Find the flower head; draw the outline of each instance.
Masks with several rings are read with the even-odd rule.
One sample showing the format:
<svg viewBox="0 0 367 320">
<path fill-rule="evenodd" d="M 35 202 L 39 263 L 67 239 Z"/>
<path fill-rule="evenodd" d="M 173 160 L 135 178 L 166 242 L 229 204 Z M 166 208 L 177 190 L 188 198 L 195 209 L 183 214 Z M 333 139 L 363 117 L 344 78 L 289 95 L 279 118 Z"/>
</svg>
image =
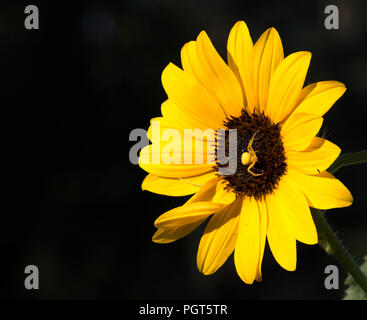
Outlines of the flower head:
<svg viewBox="0 0 367 320">
<path fill-rule="evenodd" d="M 284 58 L 283 47 L 278 32 L 273 28 L 266 30 L 254 45 L 245 22 L 240 21 L 235 24 L 230 33 L 227 46 L 227 65 L 216 51 L 206 33 L 202 31 L 196 40 L 185 44 L 181 52 L 182 70 L 171 63 L 162 72 L 162 82 L 168 98 L 162 105 L 162 117 L 152 119 L 159 122 L 162 131 L 154 132 L 154 120 L 147 134 L 153 143 L 142 150 L 139 161 L 141 167 L 149 173 L 143 182 L 142 189 L 169 196 L 193 195 L 185 204 L 161 215 L 154 223 L 158 229 L 152 240 L 158 243 L 168 243 L 184 237 L 209 218 L 197 252 L 197 267 L 203 274 L 211 274 L 218 270 L 233 252 L 237 273 L 244 282 L 250 284 L 255 280 L 261 281 L 261 267 L 266 239 L 276 261 L 286 270 L 296 270 L 296 241 L 315 245 L 318 241 L 317 231 L 310 212 L 310 207 L 325 209 L 349 206 L 353 201 L 350 192 L 339 180 L 326 171 L 340 153 L 339 147 L 327 140 L 317 136 L 323 121 L 323 116 L 346 90 L 342 83 L 335 81 L 322 81 L 303 87 L 312 54 L 305 51 L 293 53 Z M 186 134 L 185 129 L 216 130 L 216 135 L 202 135 L 200 139 L 201 145 L 192 146 L 192 136 Z M 236 171 L 224 174 L 226 166 L 218 155 L 228 156 L 228 150 L 233 150 Z M 163 133 L 174 128 L 179 136 L 173 143 Z M 170 162 L 165 161 L 151 162 L 154 156 L 170 158 Z M 204 160 L 199 163 L 189 163 L 182 160 L 192 158 Z M 236 132 L 235 144 L 228 136 L 232 129 Z M 213 155 L 202 151 L 212 147 Z"/>
</svg>

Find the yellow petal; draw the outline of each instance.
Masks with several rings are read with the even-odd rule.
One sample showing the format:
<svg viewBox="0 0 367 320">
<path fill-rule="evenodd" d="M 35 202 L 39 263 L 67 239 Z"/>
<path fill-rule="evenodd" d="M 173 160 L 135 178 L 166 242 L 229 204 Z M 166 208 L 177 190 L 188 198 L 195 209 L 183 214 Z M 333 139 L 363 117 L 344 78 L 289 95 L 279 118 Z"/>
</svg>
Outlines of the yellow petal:
<svg viewBox="0 0 367 320">
<path fill-rule="evenodd" d="M 155 151 L 153 145 L 148 145 L 142 149 L 139 158 L 139 166 L 144 170 L 148 172 L 161 177 L 170 178 L 185 178 L 199 175 L 211 172 L 213 171 L 213 165 L 204 163 L 205 164 L 177 164 L 173 163 L 167 164 L 162 163 L 160 156 L 162 155 L 159 151 Z M 155 157 L 154 155 L 158 156 L 158 161 L 154 161 Z"/>
<path fill-rule="evenodd" d="M 237 272 L 241 279 L 248 284 L 252 284 L 256 277 L 258 272 L 260 257 L 261 242 L 260 237 L 261 232 L 260 221 L 260 214 L 258 205 L 256 200 L 249 198 L 244 199 L 240 216 L 239 228 L 234 255 L 234 260 Z"/>
<path fill-rule="evenodd" d="M 289 151 L 286 153 L 287 163 L 290 166 L 294 167 L 305 174 L 316 175 L 321 172 L 327 170 L 332 163 L 336 160 L 339 155 L 341 151 L 339 147 L 327 140 L 319 137 L 315 137 L 311 143 L 308 148 L 303 151 Z"/>
<path fill-rule="evenodd" d="M 294 109 L 299 98 L 304 82 L 310 62 L 311 56 L 311 52 L 296 52 L 286 57 L 277 67 L 270 81 L 268 100 L 266 110 L 266 114 L 276 123 L 277 123 L 287 118 Z"/>
<path fill-rule="evenodd" d="M 281 133 L 283 138 L 283 143 L 286 151 L 293 150 L 298 150 L 296 151 L 304 150 L 310 145 L 316 135 L 319 131 L 322 125 L 323 119 L 317 116 L 310 114 L 297 113 L 291 115 L 285 122 L 281 129 Z"/>
<path fill-rule="evenodd" d="M 249 113 L 252 113 L 257 104 L 256 98 L 256 94 L 253 87 L 252 70 L 251 71 L 253 52 L 253 44 L 247 25 L 242 21 L 238 21 L 231 30 L 228 38 L 227 47 L 227 58 L 229 66 L 240 82 L 242 91 L 245 98 Z"/>
<path fill-rule="evenodd" d="M 243 108 L 243 96 L 240 84 L 233 72 L 218 54 L 205 31 L 202 31 L 197 38 L 196 42 L 192 41 L 186 44 L 181 51 L 181 58 L 184 71 L 187 72 L 198 80 L 216 99 L 223 108 L 226 114 L 228 115 L 238 116 Z"/>
<path fill-rule="evenodd" d="M 150 120 L 150 125 L 147 131 L 147 135 L 150 141 L 153 142 L 153 138 L 152 131 L 154 123 L 158 124 L 159 122 L 160 130 L 160 134 L 159 138 L 161 137 L 161 133 L 165 130 L 168 129 L 177 128 L 177 130 L 180 130 L 175 124 L 166 118 L 162 117 L 155 117 Z"/>
<path fill-rule="evenodd" d="M 194 129 L 183 129 L 174 127 L 170 127 L 171 123 L 165 118 L 152 118 L 151 124 L 148 130 L 148 136 L 152 143 L 152 148 L 149 150 L 152 163 L 175 164 L 215 164 L 215 130 L 211 129 L 202 130 L 198 128 Z M 148 152 L 146 149 L 144 152 Z"/>
<path fill-rule="evenodd" d="M 281 216 L 281 207 L 279 205 L 275 196 L 271 194 L 266 197 L 268 212 L 268 228 L 267 237 L 270 249 L 274 257 L 280 266 L 289 271 L 294 271 L 296 268 L 297 255 L 296 248 L 296 240 L 294 236 L 288 229 L 283 220 Z"/>
<path fill-rule="evenodd" d="M 207 141 L 214 145 L 215 141 L 215 134 L 216 134 L 214 129 L 206 128 L 192 127 L 189 125 L 196 125 L 193 123 L 187 123 L 187 127 L 183 127 L 182 124 L 177 121 L 175 123 L 175 119 L 171 119 L 165 116 L 161 117 L 157 117 L 150 120 L 150 125 L 148 129 L 148 139 L 154 143 L 158 142 L 163 141 L 163 136 L 168 135 L 166 131 L 171 130 L 177 131 L 180 136 L 180 138 L 184 143 L 184 139 L 191 139 L 195 138 L 201 141 Z M 172 106 L 173 104 L 171 101 L 167 100 L 164 104 Z M 180 118 L 181 120 L 184 118 Z"/>
<path fill-rule="evenodd" d="M 304 193 L 311 207 L 319 209 L 328 209 L 346 207 L 352 204 L 353 198 L 348 189 L 336 178 L 330 173 L 325 171 L 315 176 L 307 175 L 300 172 L 292 168 L 288 168 L 288 174 Z"/>
<path fill-rule="evenodd" d="M 318 237 L 315 225 L 312 218 L 308 203 L 304 195 L 296 184 L 286 174 L 281 180 L 275 194 L 280 216 L 286 226 L 296 239 L 307 244 L 316 244 L 318 241 Z"/>
<path fill-rule="evenodd" d="M 222 209 L 224 205 L 219 204 L 210 202 L 196 202 L 190 204 L 175 208 L 161 215 L 154 223 L 157 228 L 161 227 L 166 228 L 178 227 L 184 225 L 191 224 L 199 221 Z"/>
<path fill-rule="evenodd" d="M 225 181 L 226 180 L 221 179 L 217 184 L 215 194 L 212 200 L 214 202 L 225 204 L 229 204 L 233 202 L 236 198 L 236 197 L 235 193 L 231 191 L 232 190 L 226 188 L 227 184 Z"/>
<path fill-rule="evenodd" d="M 299 98 L 299 103 L 297 107 L 294 112 L 312 113 L 319 116 L 323 116 L 343 94 L 347 90 L 344 84 L 340 82 L 336 81 L 322 81 L 320 82 L 314 83 L 307 86 L 303 89 Z"/>
<path fill-rule="evenodd" d="M 178 106 L 172 101 L 169 99 L 162 103 L 161 108 L 161 112 L 164 118 L 163 125 L 167 125 L 165 127 L 178 128 L 182 130 L 185 129 L 193 129 L 198 128 L 204 130 L 208 128 L 208 124 L 197 120 L 197 117 L 193 117 L 182 108 Z"/>
<path fill-rule="evenodd" d="M 258 204 L 260 216 L 260 253 L 258 267 L 255 280 L 256 279 L 258 281 L 262 281 L 262 273 L 261 269 L 264 251 L 268 226 L 268 217 L 267 206 L 265 201 L 258 201 Z"/>
<path fill-rule="evenodd" d="M 232 204 L 225 207 L 212 216 L 206 227 L 202 237 L 201 238 L 197 255 L 197 264 L 199 271 L 206 275 L 212 274 L 218 270 L 222 266 L 234 249 L 237 237 L 239 218 L 239 214 L 241 209 L 242 201 L 237 201 Z"/>
<path fill-rule="evenodd" d="M 229 204 L 234 201 L 236 197 L 234 193 L 229 190 L 225 190 L 226 183 L 222 177 L 217 177 L 210 180 L 205 184 L 203 186 L 200 190 L 187 201 L 187 203 L 199 202 L 206 201 L 210 201 L 223 204 Z"/>
<path fill-rule="evenodd" d="M 283 48 L 281 40 L 277 31 L 273 28 L 270 28 L 265 31 L 254 45 L 254 68 L 253 72 L 254 78 L 255 89 L 257 93 L 258 101 L 258 106 L 260 111 L 265 111 L 267 104 L 270 80 L 275 70 L 284 58 Z"/>
<path fill-rule="evenodd" d="M 159 228 L 153 236 L 152 240 L 153 242 L 161 244 L 170 243 L 184 237 L 190 233 L 194 230 L 202 223 L 208 218 L 206 217 L 203 218 L 193 223 L 176 227 L 169 227 L 165 228 L 163 227 Z"/>
<path fill-rule="evenodd" d="M 215 177 L 204 184 L 202 188 L 187 201 L 186 204 L 189 204 L 195 202 L 212 201 L 212 200 L 216 193 L 217 187 L 218 182 L 220 181 L 220 177 Z"/>
<path fill-rule="evenodd" d="M 192 118 L 203 127 L 216 129 L 222 126 L 222 123 L 225 118 L 225 115 L 223 109 L 217 101 L 207 90 L 201 83 L 188 73 L 182 70 L 173 64 L 171 62 L 164 70 L 162 73 L 162 83 L 169 99 L 173 101 L 175 105 L 181 108 L 183 112 L 187 114 L 187 116 Z"/>
<path fill-rule="evenodd" d="M 216 177 L 215 172 L 212 172 L 201 175 L 192 177 L 184 178 L 165 178 L 150 174 L 147 175 L 142 184 L 142 190 L 146 190 L 155 193 L 170 196 L 184 196 L 192 194 L 198 192 L 205 183 L 210 180 Z"/>
</svg>

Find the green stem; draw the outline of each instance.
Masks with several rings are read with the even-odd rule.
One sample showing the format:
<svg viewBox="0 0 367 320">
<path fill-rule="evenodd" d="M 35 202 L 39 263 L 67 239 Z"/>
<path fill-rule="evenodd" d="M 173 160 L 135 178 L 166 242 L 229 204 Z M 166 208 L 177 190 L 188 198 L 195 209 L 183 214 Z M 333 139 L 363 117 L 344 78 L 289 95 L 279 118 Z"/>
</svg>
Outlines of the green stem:
<svg viewBox="0 0 367 320">
<path fill-rule="evenodd" d="M 312 209 L 313 216 L 319 235 L 319 243 L 322 248 L 328 253 L 334 255 L 343 266 L 353 277 L 360 287 L 367 293 L 367 278 L 362 272 L 357 264 L 353 258 L 339 240 L 327 222 L 323 214 L 320 210 Z"/>
</svg>

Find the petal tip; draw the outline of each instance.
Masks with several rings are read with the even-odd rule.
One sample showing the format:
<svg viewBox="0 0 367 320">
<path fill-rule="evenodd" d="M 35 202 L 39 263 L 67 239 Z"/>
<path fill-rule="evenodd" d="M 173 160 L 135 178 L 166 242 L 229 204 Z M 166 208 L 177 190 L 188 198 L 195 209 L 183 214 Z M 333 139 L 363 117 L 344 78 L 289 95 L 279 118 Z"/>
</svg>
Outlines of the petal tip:
<svg viewBox="0 0 367 320">
<path fill-rule="evenodd" d="M 276 28 L 272 27 L 271 27 L 267 30 L 269 30 L 269 35 L 272 35 L 280 37 L 279 34 L 279 33 Z"/>
<path fill-rule="evenodd" d="M 204 39 L 206 40 L 210 38 L 209 37 L 206 31 L 204 30 L 202 30 L 197 37 L 197 41 L 201 41 L 199 40 Z"/>
</svg>

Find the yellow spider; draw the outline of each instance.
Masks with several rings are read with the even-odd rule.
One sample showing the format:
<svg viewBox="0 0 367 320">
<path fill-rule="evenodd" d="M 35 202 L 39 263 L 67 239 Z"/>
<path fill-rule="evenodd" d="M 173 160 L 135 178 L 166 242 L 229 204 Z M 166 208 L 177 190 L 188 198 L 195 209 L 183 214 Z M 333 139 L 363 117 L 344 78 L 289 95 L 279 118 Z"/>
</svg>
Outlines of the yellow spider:
<svg viewBox="0 0 367 320">
<path fill-rule="evenodd" d="M 254 173 L 252 170 L 252 169 L 258 160 L 258 159 L 255 152 L 252 147 L 253 142 L 258 131 L 256 131 L 250 140 L 247 148 L 247 152 L 244 152 L 241 156 L 241 161 L 243 165 L 249 165 L 247 169 L 247 170 L 251 175 L 256 176 L 260 176 L 264 174 L 262 173 Z"/>
</svg>

